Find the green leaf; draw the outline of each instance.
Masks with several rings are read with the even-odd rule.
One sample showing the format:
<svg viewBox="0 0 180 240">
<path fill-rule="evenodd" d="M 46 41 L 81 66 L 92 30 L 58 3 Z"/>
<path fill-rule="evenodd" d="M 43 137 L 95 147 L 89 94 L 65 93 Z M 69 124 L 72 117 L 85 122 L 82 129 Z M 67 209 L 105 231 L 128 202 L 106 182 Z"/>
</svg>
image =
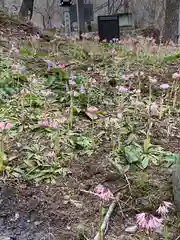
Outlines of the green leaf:
<svg viewBox="0 0 180 240">
<path fill-rule="evenodd" d="M 148 167 L 149 161 L 149 157 L 148 156 L 144 157 L 144 159 L 142 161 L 142 168 L 145 169 Z"/>
<path fill-rule="evenodd" d="M 173 155 L 168 155 L 165 157 L 165 161 L 169 162 L 170 163 L 175 163 L 176 162 L 179 157 L 180 159 L 180 154 L 171 154 Z"/>
<path fill-rule="evenodd" d="M 131 145 L 126 147 L 125 148 L 125 155 L 128 162 L 129 163 L 133 163 L 140 162 L 141 153 L 140 149 L 134 146 L 135 145 Z"/>
<path fill-rule="evenodd" d="M 150 137 L 147 137 L 144 141 L 144 143 L 143 150 L 145 154 L 148 154 L 148 152 L 150 145 Z"/>
<path fill-rule="evenodd" d="M 72 109 L 73 113 L 80 113 L 81 111 L 81 109 L 75 106 L 73 106 Z"/>
<path fill-rule="evenodd" d="M 52 86 L 52 85 L 56 80 L 56 76 L 50 75 L 49 74 L 47 82 L 48 86 L 48 87 Z"/>
<path fill-rule="evenodd" d="M 126 141 L 127 144 L 132 144 L 137 138 L 135 134 L 131 133 L 130 135 L 129 133 L 128 139 Z"/>
<path fill-rule="evenodd" d="M 106 213 L 106 209 L 102 206 L 101 211 L 101 213 L 100 213 L 102 217 L 104 217 Z"/>
</svg>

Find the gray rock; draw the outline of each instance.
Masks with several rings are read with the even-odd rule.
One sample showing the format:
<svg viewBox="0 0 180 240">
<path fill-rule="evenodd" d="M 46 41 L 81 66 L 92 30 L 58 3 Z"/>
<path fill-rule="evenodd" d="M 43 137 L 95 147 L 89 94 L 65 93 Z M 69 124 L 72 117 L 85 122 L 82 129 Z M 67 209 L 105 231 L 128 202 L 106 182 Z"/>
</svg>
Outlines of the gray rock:
<svg viewBox="0 0 180 240">
<path fill-rule="evenodd" d="M 125 232 L 132 234 L 136 232 L 138 228 L 137 225 L 132 226 L 128 227 L 125 229 Z"/>
<path fill-rule="evenodd" d="M 6 236 L 0 236 L 0 240 L 11 240 L 11 238 Z"/>
</svg>

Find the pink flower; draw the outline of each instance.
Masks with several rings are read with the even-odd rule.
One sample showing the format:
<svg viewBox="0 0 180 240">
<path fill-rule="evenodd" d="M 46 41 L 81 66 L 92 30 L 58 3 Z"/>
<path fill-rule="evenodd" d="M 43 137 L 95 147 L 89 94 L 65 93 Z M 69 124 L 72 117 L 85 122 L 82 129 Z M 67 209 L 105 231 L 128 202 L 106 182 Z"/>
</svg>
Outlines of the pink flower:
<svg viewBox="0 0 180 240">
<path fill-rule="evenodd" d="M 98 196 L 101 200 L 108 201 L 112 199 L 114 199 L 113 193 L 108 189 L 104 188 L 104 186 L 100 185 L 98 185 L 95 189 L 94 191 L 96 196 Z"/>
<path fill-rule="evenodd" d="M 169 208 L 173 207 L 172 206 L 172 203 L 164 201 L 162 203 L 157 210 L 157 213 L 163 217 L 167 216 L 167 215 L 169 212 Z"/>
<path fill-rule="evenodd" d="M 12 64 L 11 69 L 13 70 L 11 71 L 16 71 L 17 69 L 17 64 Z"/>
<path fill-rule="evenodd" d="M 169 84 L 162 84 L 159 86 L 161 87 L 159 88 L 164 90 L 169 88 Z"/>
<path fill-rule="evenodd" d="M 94 192 L 98 194 L 100 194 L 104 193 L 105 189 L 103 185 L 99 184 L 99 185 L 95 187 Z"/>
<path fill-rule="evenodd" d="M 61 124 L 65 123 L 66 120 L 68 120 L 64 117 L 60 118 L 58 122 Z"/>
<path fill-rule="evenodd" d="M 87 112 L 92 113 L 96 113 L 98 110 L 99 109 L 94 106 L 91 106 L 87 108 Z"/>
<path fill-rule="evenodd" d="M 123 80 L 128 80 L 134 78 L 134 74 L 132 73 L 128 73 L 130 74 L 123 74 L 122 77 Z"/>
<path fill-rule="evenodd" d="M 60 120 L 56 122 L 51 120 L 49 121 L 47 120 L 43 121 L 39 121 L 38 124 L 39 126 L 44 127 L 49 127 L 54 129 L 58 129 L 62 123 L 63 124 L 66 120 L 67 119 L 63 117 L 59 119 Z"/>
<path fill-rule="evenodd" d="M 171 202 L 163 201 L 163 204 L 168 208 L 172 207 L 173 205 Z"/>
<path fill-rule="evenodd" d="M 7 130 L 12 128 L 14 126 L 12 124 L 5 122 L 0 122 L 0 129 L 3 130 Z"/>
<path fill-rule="evenodd" d="M 49 125 L 49 127 L 56 129 L 59 127 L 58 123 L 52 122 L 50 122 Z"/>
<path fill-rule="evenodd" d="M 19 92 L 22 94 L 30 94 L 31 92 L 27 89 L 23 89 Z"/>
<path fill-rule="evenodd" d="M 38 125 L 42 127 L 48 127 L 49 125 L 49 121 L 41 121 L 37 123 L 39 124 Z"/>
<path fill-rule="evenodd" d="M 156 217 L 151 214 L 145 213 L 141 213 L 136 215 L 136 221 L 138 226 L 143 229 L 149 230 L 153 230 L 160 229 L 162 226 L 163 219 L 160 219 Z"/>
<path fill-rule="evenodd" d="M 94 35 L 94 40 L 99 40 L 100 39 L 98 35 L 96 35 L 95 37 Z"/>
<path fill-rule="evenodd" d="M 179 80 L 180 78 L 180 72 L 177 72 L 173 74 L 172 77 L 174 79 L 178 78 Z"/>
<path fill-rule="evenodd" d="M 156 46 L 156 42 L 155 44 L 156 40 L 154 39 L 152 39 L 152 46 Z"/>
<path fill-rule="evenodd" d="M 104 39 L 102 42 L 106 43 L 107 41 L 107 39 Z"/>
<path fill-rule="evenodd" d="M 10 51 L 10 53 L 19 54 L 19 50 L 15 47 L 13 45 Z"/>
<path fill-rule="evenodd" d="M 65 64 L 60 64 L 57 66 L 61 69 L 64 69 L 65 68 Z"/>
<path fill-rule="evenodd" d="M 118 89 L 119 92 L 123 93 L 127 93 L 129 91 L 128 88 L 126 88 L 122 86 L 121 85 Z"/>
</svg>

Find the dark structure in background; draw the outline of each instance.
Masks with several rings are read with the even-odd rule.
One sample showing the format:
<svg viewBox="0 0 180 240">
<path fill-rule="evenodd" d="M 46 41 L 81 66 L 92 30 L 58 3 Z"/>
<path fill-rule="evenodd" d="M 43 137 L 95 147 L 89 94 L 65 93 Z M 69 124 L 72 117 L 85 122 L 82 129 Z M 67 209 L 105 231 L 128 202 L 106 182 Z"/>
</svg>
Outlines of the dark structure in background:
<svg viewBox="0 0 180 240">
<path fill-rule="evenodd" d="M 19 11 L 19 15 L 21 18 L 25 18 L 29 16 L 30 20 L 32 19 L 33 11 L 34 0 L 23 0 L 21 6 L 20 10 Z M 30 16 L 29 14 L 30 11 Z"/>
<path fill-rule="evenodd" d="M 60 0 L 60 6 L 64 7 L 68 7 L 72 5 L 72 1 L 70 0 Z"/>
<path fill-rule="evenodd" d="M 92 32 L 92 27 L 91 22 L 88 22 L 87 25 L 88 32 Z"/>
<path fill-rule="evenodd" d="M 94 17 L 93 10 L 93 4 L 84 4 L 83 8 L 85 9 L 83 9 L 84 13 L 84 20 L 85 22 L 89 22 L 93 21 Z M 77 9 L 76 5 L 72 5 L 70 8 L 70 14 L 71 22 L 77 22 Z"/>
<path fill-rule="evenodd" d="M 118 38 L 118 40 L 120 36 L 119 21 L 119 16 L 117 15 L 112 15 L 108 16 L 98 16 L 98 31 L 100 39 L 100 41 L 102 41 L 106 39 L 108 41 L 112 40 L 114 38 Z"/>
<path fill-rule="evenodd" d="M 168 44 L 171 39 L 174 43 L 178 43 L 178 30 L 179 18 L 180 0 L 166 0 L 166 6 L 165 17 L 165 21 L 163 35 L 163 42 Z"/>
</svg>

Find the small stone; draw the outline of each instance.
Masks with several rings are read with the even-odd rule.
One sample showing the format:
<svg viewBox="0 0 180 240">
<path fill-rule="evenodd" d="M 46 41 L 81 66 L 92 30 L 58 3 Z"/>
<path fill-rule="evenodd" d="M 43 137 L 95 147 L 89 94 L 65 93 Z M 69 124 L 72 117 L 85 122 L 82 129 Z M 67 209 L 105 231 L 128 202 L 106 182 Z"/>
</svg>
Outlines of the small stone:
<svg viewBox="0 0 180 240">
<path fill-rule="evenodd" d="M 11 240 L 11 238 L 6 236 L 0 236 L 0 240 Z"/>
<path fill-rule="evenodd" d="M 11 222 L 14 222 L 18 220 L 20 216 L 19 213 L 15 213 L 15 216 L 9 220 L 13 221 Z"/>
<path fill-rule="evenodd" d="M 64 195 L 64 199 L 67 200 L 71 199 L 70 198 L 70 196 L 68 195 Z"/>
<path fill-rule="evenodd" d="M 127 227 L 125 230 L 125 232 L 130 233 L 132 234 L 136 232 L 138 228 L 137 225 L 135 225 L 133 226 Z"/>
<path fill-rule="evenodd" d="M 83 206 L 81 202 L 71 199 L 70 202 L 75 206 L 78 208 L 82 208 Z"/>
<path fill-rule="evenodd" d="M 63 203 L 65 205 L 66 205 L 70 202 L 68 200 L 64 200 Z"/>
<path fill-rule="evenodd" d="M 36 226 L 40 225 L 42 222 L 43 221 L 35 221 L 34 224 Z"/>
</svg>

